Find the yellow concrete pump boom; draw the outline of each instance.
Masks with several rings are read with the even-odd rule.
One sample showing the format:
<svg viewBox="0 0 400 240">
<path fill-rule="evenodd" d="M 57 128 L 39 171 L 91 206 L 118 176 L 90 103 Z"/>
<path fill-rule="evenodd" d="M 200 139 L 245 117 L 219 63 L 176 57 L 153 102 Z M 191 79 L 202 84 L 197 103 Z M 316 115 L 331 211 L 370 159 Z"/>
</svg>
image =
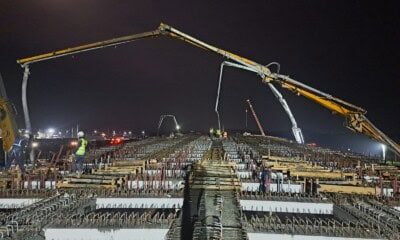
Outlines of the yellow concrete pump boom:
<svg viewBox="0 0 400 240">
<path fill-rule="evenodd" d="M 32 57 L 21 59 L 16 62 L 20 64 L 24 67 L 26 72 L 29 64 L 37 62 L 74 54 L 106 47 L 119 45 L 128 43 L 136 40 L 161 36 L 166 35 L 176 38 L 206 50 L 214 52 L 248 68 L 260 75 L 264 83 L 276 83 L 296 93 L 312 100 L 328 109 L 341 115 L 347 119 L 347 127 L 353 131 L 364 134 L 383 143 L 393 150 L 396 154 L 400 156 L 400 146 L 376 127 L 365 117 L 366 111 L 360 107 L 356 106 L 345 101 L 311 87 L 282 74 L 272 72 L 268 67 L 248 59 L 235 54 L 213 46 L 199 40 L 176 29 L 168 25 L 161 23 L 157 30 L 116 38 L 108 40 L 66 49 L 52 52 Z"/>
<path fill-rule="evenodd" d="M 3 144 L 3 149 L 6 153 L 10 151 L 13 145 L 15 140 L 19 134 L 15 117 L 13 106 L 11 102 L 8 99 L 6 91 L 1 73 L 0 76 L 0 128 L 1 136 Z"/>
<path fill-rule="evenodd" d="M 3 148 L 5 152 L 9 152 L 11 149 L 13 145 L 15 140 L 18 136 L 18 131 L 14 113 L 11 103 L 4 99 L 0 97 L 0 123 L 1 135 L 3 142 Z"/>
</svg>

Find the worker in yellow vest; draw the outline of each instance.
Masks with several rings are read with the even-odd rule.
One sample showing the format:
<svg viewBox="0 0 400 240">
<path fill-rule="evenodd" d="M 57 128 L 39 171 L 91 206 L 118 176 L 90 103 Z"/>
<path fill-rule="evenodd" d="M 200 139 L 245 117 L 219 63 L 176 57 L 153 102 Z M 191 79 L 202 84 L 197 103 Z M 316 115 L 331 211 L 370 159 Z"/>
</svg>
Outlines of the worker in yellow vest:
<svg viewBox="0 0 400 240">
<path fill-rule="evenodd" d="M 216 136 L 217 138 L 221 138 L 222 136 L 222 130 L 218 129 L 216 132 Z"/>
<path fill-rule="evenodd" d="M 83 172 L 83 167 L 84 159 L 86 151 L 86 148 L 88 144 L 88 141 L 84 138 L 84 134 L 85 135 L 83 131 L 79 131 L 78 133 L 78 137 L 79 141 L 78 144 L 78 148 L 76 152 L 75 151 L 75 156 L 76 172 L 78 177 L 80 177 Z"/>
</svg>

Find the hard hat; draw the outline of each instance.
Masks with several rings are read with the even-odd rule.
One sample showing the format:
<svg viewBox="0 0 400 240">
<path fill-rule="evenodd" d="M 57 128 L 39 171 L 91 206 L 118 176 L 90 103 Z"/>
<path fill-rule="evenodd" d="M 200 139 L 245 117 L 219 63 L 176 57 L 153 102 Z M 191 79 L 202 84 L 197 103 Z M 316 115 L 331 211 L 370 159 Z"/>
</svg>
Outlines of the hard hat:
<svg viewBox="0 0 400 240">
<path fill-rule="evenodd" d="M 82 131 L 80 131 L 77 133 L 78 137 L 83 137 L 84 136 L 84 132 Z"/>
</svg>

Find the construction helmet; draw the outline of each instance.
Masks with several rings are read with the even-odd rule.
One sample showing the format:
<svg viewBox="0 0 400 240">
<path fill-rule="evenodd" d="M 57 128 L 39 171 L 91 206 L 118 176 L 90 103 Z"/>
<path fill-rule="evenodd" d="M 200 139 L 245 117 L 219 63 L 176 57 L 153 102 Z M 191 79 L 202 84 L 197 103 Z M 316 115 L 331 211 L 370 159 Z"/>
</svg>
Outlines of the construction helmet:
<svg viewBox="0 0 400 240">
<path fill-rule="evenodd" d="M 78 137 L 84 137 L 84 132 L 83 131 L 79 131 L 77 134 Z"/>
</svg>

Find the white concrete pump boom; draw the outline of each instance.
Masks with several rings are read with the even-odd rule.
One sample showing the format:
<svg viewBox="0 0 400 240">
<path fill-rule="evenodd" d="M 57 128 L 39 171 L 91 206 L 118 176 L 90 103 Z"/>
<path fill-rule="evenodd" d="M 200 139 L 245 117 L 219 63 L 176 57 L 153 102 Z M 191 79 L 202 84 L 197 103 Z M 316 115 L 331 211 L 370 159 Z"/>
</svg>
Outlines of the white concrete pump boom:
<svg viewBox="0 0 400 240">
<path fill-rule="evenodd" d="M 296 142 L 300 144 L 304 144 L 304 139 L 300 128 L 298 128 L 297 123 L 293 114 L 292 113 L 290 108 L 286 101 L 283 97 L 281 93 L 270 83 L 268 83 L 269 88 L 270 88 L 274 95 L 279 101 L 284 109 L 290 120 L 292 124 L 292 132 L 295 138 Z M 251 68 L 238 64 L 227 61 L 225 61 L 221 64 L 220 73 L 218 86 L 217 95 L 215 109 L 215 111 L 217 115 L 218 125 L 220 129 L 221 124 L 219 110 L 218 110 L 220 94 L 222 81 L 223 70 L 225 66 L 238 68 L 241 69 L 257 73 L 256 71 L 255 71 Z M 272 63 L 276 64 L 278 63 L 274 62 Z"/>
<path fill-rule="evenodd" d="M 157 136 L 159 136 L 159 132 L 162 124 L 165 118 L 172 118 L 174 120 L 175 126 L 176 129 L 179 134 L 180 126 L 177 121 L 175 116 L 173 115 L 161 115 L 160 117 L 158 126 L 157 131 Z"/>
<path fill-rule="evenodd" d="M 304 144 L 304 140 L 301 129 L 299 127 L 298 129 L 297 123 L 286 101 L 283 97 L 281 93 L 277 90 L 273 84 L 269 83 L 267 83 L 270 88 L 275 96 L 279 101 L 283 107 L 289 118 L 292 124 L 292 131 L 295 138 L 296 142 L 300 144 Z"/>
<path fill-rule="evenodd" d="M 214 52 L 227 58 L 237 63 L 252 69 L 261 77 L 264 83 L 276 83 L 296 93 L 312 100 L 328 109 L 341 115 L 347 119 L 347 127 L 353 131 L 364 134 L 383 143 L 393 150 L 396 154 L 400 156 L 400 146 L 371 123 L 365 116 L 366 110 L 328 94 L 318 90 L 284 75 L 277 73 L 273 73 L 268 67 L 248 59 L 208 44 L 190 36 L 168 25 L 161 23 L 159 27 L 154 31 L 131 35 L 127 36 L 66 49 L 23 59 L 16 61 L 25 68 L 23 83 L 26 89 L 26 84 L 29 74 L 29 64 L 37 62 L 97 49 L 106 47 L 119 45 L 128 43 L 136 40 L 166 35 L 177 38 L 183 41 L 191 44 L 197 47 Z M 25 90 L 25 102 L 23 97 L 23 103 L 26 126 L 27 130 L 31 131 L 30 126 L 29 114 L 27 110 L 26 95 Z"/>
</svg>

